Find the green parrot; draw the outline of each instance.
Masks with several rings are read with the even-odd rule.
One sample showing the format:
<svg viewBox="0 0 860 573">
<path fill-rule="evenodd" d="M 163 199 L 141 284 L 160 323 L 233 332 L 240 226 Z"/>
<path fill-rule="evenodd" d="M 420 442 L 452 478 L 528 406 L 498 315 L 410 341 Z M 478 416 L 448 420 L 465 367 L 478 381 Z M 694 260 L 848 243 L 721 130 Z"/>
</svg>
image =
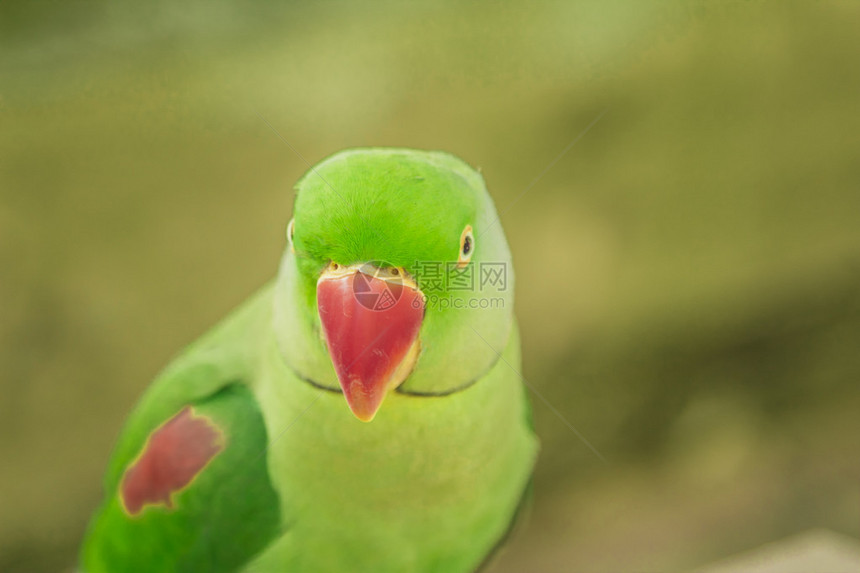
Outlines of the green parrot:
<svg viewBox="0 0 860 573">
<path fill-rule="evenodd" d="M 157 378 L 132 413 L 116 445 L 105 477 L 105 499 L 92 519 L 80 554 L 84 572 L 445 572 L 475 571 L 504 540 L 528 489 L 538 447 L 521 378 L 518 330 L 513 315 L 513 279 L 509 249 L 481 175 L 452 154 L 401 149 L 357 149 L 340 152 L 315 166 L 299 181 L 288 241 L 277 278 L 176 358 Z"/>
</svg>

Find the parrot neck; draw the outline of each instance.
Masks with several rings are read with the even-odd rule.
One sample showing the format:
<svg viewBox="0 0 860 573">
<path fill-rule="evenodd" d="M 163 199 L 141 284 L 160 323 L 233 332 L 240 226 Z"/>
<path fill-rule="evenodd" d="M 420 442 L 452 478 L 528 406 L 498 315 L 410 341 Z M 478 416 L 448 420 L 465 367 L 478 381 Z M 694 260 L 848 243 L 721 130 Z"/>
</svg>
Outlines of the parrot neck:
<svg viewBox="0 0 860 573">
<path fill-rule="evenodd" d="M 362 554 L 373 555 L 375 572 L 414 570 L 414 554 L 445 552 L 455 570 L 472 570 L 504 534 L 527 484 L 538 446 L 528 422 L 525 394 L 514 368 L 519 368 L 519 341 L 514 329 L 500 362 L 478 382 L 463 391 L 440 397 L 419 397 L 392 392 L 372 422 L 361 422 L 350 411 L 342 395 L 324 391 L 299 379 L 285 362 L 277 340 L 270 339 L 254 391 L 264 413 L 269 445 L 266 451 L 272 483 L 279 496 L 290 543 L 302 547 L 309 542 L 331 559 L 329 570 L 350 570 L 356 555 L 344 551 L 345 546 L 364 548 Z"/>
</svg>

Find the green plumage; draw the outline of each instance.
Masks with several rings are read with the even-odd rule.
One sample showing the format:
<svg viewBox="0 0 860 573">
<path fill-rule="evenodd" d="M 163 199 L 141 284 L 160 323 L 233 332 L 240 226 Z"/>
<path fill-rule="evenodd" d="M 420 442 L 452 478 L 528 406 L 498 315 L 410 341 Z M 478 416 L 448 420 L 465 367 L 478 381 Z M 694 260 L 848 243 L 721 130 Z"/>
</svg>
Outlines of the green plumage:
<svg viewBox="0 0 860 573">
<path fill-rule="evenodd" d="M 292 242 L 283 259 L 278 279 L 191 347 L 159 377 L 133 413 L 117 445 L 105 481 L 106 499 L 91 525 L 82 553 L 83 571 L 435 571 L 448 573 L 475 570 L 504 536 L 527 486 L 537 447 L 528 419 L 528 406 L 519 377 L 519 342 L 513 316 L 513 285 L 509 251 L 481 177 L 461 161 L 447 154 L 388 149 L 347 151 L 332 157 L 311 170 L 297 186 Z M 494 294 L 503 304 L 488 310 L 427 305 L 420 333 L 421 352 L 413 371 L 397 390 L 391 391 L 372 423 L 360 422 L 347 408 L 321 333 L 315 295 L 316 281 L 327 264 L 381 261 L 417 277 L 422 262 L 456 262 L 463 226 L 472 225 L 476 239 L 471 265 L 490 262 L 507 264 L 507 288 Z M 189 404 L 212 421 L 225 434 L 225 446 L 174 499 L 173 507 L 151 504 L 136 515 L 128 515 L 119 500 L 122 476 L 145 448 L 153 431 Z M 461 301 L 489 295 L 444 288 L 437 296 Z"/>
</svg>

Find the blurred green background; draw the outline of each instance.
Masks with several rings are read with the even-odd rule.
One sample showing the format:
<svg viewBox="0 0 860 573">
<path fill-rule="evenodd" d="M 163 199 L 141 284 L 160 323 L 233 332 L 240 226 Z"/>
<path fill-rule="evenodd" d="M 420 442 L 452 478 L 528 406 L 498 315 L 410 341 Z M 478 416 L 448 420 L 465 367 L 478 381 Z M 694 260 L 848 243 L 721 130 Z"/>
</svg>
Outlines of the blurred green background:
<svg viewBox="0 0 860 573">
<path fill-rule="evenodd" d="M 860 27 L 860 3 L 705 2 L 472 2 L 266 4 L 262 1 L 5 3 L 0 11 L 0 571 L 67 570 L 100 491 L 101 473 L 122 420 L 152 376 L 174 355 L 274 274 L 290 216 L 293 184 L 309 165 L 265 125 L 263 117 L 311 164 L 345 147 L 386 145 L 448 150 L 481 167 L 500 212 L 515 258 L 526 377 L 608 460 L 602 463 L 539 398 L 533 397 L 542 447 L 530 524 L 501 556 L 496 572 L 682 570 L 816 526 L 860 537 Z M 561 152 L 605 109 L 604 117 L 553 165 Z"/>
</svg>

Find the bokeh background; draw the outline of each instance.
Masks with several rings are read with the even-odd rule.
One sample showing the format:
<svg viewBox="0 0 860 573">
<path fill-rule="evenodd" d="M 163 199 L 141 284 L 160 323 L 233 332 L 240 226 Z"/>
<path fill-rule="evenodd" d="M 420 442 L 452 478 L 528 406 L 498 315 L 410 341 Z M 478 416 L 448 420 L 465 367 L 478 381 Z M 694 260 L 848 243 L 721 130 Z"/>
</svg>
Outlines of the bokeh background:
<svg viewBox="0 0 860 573">
<path fill-rule="evenodd" d="M 533 397 L 542 449 L 530 522 L 501 557 L 495 571 L 680 571 L 817 526 L 860 538 L 860 4 L 854 2 L 463 2 L 270 4 L 260 1 L 110 1 L 0 3 L 0 571 L 68 571 L 89 515 L 100 498 L 101 474 L 124 417 L 148 382 L 173 355 L 274 275 L 291 210 L 292 185 L 311 164 L 344 147 L 385 145 L 448 150 L 483 169 L 514 252 L 526 379 L 603 454 L 602 463 L 538 397 Z"/>
</svg>

